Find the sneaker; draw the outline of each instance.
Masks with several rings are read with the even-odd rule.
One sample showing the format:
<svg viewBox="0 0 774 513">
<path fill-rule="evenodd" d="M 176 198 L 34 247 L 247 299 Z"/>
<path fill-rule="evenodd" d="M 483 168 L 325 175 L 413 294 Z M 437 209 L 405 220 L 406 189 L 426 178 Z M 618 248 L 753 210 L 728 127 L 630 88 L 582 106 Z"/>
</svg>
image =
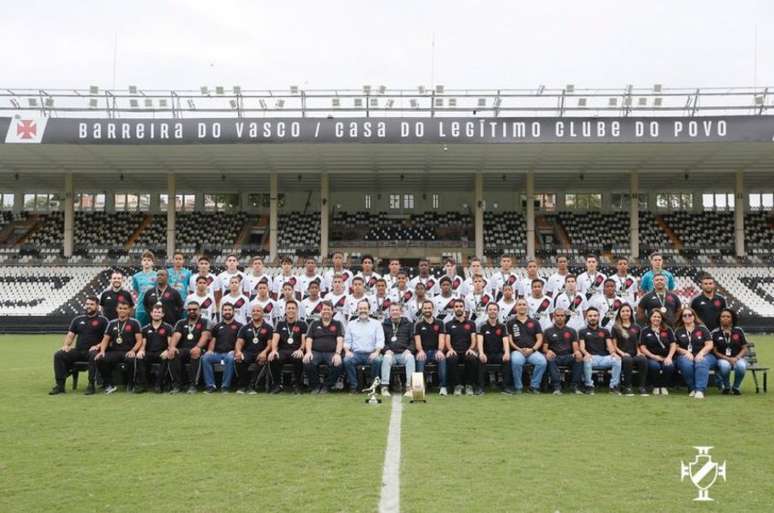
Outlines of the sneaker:
<svg viewBox="0 0 774 513">
<path fill-rule="evenodd" d="M 180 388 L 175 386 L 169 392 L 169 394 L 173 395 L 178 394 L 181 392 Z"/>
<path fill-rule="evenodd" d="M 515 393 L 515 390 L 511 387 L 507 387 L 502 390 L 503 395 L 504 394 L 507 395 L 511 395 Z"/>
<path fill-rule="evenodd" d="M 552 393 L 554 395 L 562 395 L 562 392 L 560 388 L 555 388 Z"/>
<path fill-rule="evenodd" d="M 696 391 L 694 395 L 692 396 L 696 399 L 704 399 L 704 393 L 701 391 Z"/>
<path fill-rule="evenodd" d="M 283 387 L 278 385 L 272 388 L 270 392 L 272 394 L 278 394 L 282 392 L 283 391 Z"/>
<path fill-rule="evenodd" d="M 216 392 L 216 387 L 212 386 L 208 387 L 207 387 L 204 392 L 206 394 L 211 394 L 215 392 Z"/>
<path fill-rule="evenodd" d="M 625 387 L 623 394 L 628 397 L 634 396 L 635 395 L 631 387 Z"/>
<path fill-rule="evenodd" d="M 665 387 L 661 387 L 661 395 L 664 396 L 668 396 L 669 394 L 669 392 L 667 388 Z"/>
<path fill-rule="evenodd" d="M 660 388 L 658 387 L 654 387 L 652 391 L 652 395 L 660 395 Z"/>
<path fill-rule="evenodd" d="M 694 396 L 695 398 L 696 391 L 692 391 L 689 393 L 689 397 L 693 398 Z"/>
<path fill-rule="evenodd" d="M 474 390 L 472 386 L 470 385 L 466 385 L 465 388 L 465 395 L 471 396 L 469 395 L 474 395 Z"/>
<path fill-rule="evenodd" d="M 530 394 L 533 394 L 537 395 L 541 393 L 539 389 L 531 388 L 531 386 L 528 390 Z"/>
<path fill-rule="evenodd" d="M 650 395 L 646 387 L 640 387 L 639 390 L 639 395 L 642 396 L 648 396 Z"/>
<path fill-rule="evenodd" d="M 257 390 L 253 388 L 252 388 L 246 393 L 249 395 L 257 395 Z"/>
<path fill-rule="evenodd" d="M 741 391 L 739 389 L 735 388 L 733 388 L 732 391 L 733 395 L 738 396 L 742 395 L 741 394 Z"/>
<path fill-rule="evenodd" d="M 571 393 L 573 393 L 577 395 L 582 395 L 583 393 L 583 392 L 580 388 L 575 385 L 574 384 L 571 388 Z"/>
<path fill-rule="evenodd" d="M 114 393 L 117 389 L 117 387 L 113 385 L 107 385 L 104 390 L 104 393 L 107 395 Z"/>
<path fill-rule="evenodd" d="M 53 395 L 64 394 L 65 392 L 65 388 L 58 385 L 56 385 L 49 391 L 48 395 Z"/>
<path fill-rule="evenodd" d="M 190 395 L 191 394 L 196 394 L 197 390 L 196 387 L 192 386 L 191 386 L 187 389 L 186 393 Z"/>
<path fill-rule="evenodd" d="M 381 389 L 381 395 L 384 397 L 390 397 L 391 395 L 388 387 L 386 386 L 382 386 Z"/>
<path fill-rule="evenodd" d="M 586 395 L 595 395 L 595 390 L 593 385 L 589 386 L 585 386 L 583 393 Z"/>
<path fill-rule="evenodd" d="M 447 388 L 445 387 L 440 387 L 439 394 L 441 396 L 446 396 L 448 395 Z"/>
<path fill-rule="evenodd" d="M 622 395 L 621 391 L 620 386 L 616 386 L 614 387 L 610 387 L 610 392 L 611 394 L 619 396 Z"/>
<path fill-rule="evenodd" d="M 721 392 L 724 395 L 729 395 L 730 393 L 730 388 L 723 388 Z"/>
<path fill-rule="evenodd" d="M 238 390 L 237 388 L 236 394 L 240 395 L 244 395 L 245 394 L 245 390 L 241 388 L 239 388 Z"/>
<path fill-rule="evenodd" d="M 96 391 L 95 388 L 96 387 L 92 384 L 91 384 L 89 385 L 88 385 L 84 393 L 86 395 L 94 395 Z"/>
<path fill-rule="evenodd" d="M 457 396 L 461 396 L 463 391 L 463 387 L 459 385 L 458 385 L 454 387 L 454 390 L 453 395 Z"/>
</svg>

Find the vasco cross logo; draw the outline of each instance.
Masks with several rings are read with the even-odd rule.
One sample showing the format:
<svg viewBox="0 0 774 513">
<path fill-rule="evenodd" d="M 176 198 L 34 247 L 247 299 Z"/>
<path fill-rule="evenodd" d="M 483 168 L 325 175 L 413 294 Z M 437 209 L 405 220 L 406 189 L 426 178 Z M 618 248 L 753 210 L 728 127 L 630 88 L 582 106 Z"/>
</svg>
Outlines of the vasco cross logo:
<svg viewBox="0 0 774 513">
<path fill-rule="evenodd" d="M 713 461 L 709 451 L 712 447 L 702 447 L 696 446 L 698 453 L 695 457 L 694 461 L 687 464 L 681 461 L 681 483 L 687 476 L 698 490 L 698 495 L 693 501 L 712 501 L 715 499 L 710 498 L 708 492 L 709 488 L 715 483 L 718 477 L 726 481 L 726 464 L 725 460 L 722 464 Z"/>
</svg>

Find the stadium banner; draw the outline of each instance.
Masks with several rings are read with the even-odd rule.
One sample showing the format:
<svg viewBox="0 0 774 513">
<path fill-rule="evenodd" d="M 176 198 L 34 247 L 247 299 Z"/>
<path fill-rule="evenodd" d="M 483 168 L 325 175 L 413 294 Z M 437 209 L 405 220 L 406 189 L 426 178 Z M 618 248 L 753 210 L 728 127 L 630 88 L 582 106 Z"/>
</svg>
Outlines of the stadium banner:
<svg viewBox="0 0 774 513">
<path fill-rule="evenodd" d="M 53 118 L 18 115 L 11 118 L 0 118 L 0 134 L 5 133 L 4 143 L 83 144 L 206 144 L 293 143 L 558 143 L 641 143 L 738 142 L 772 142 L 774 135 L 774 117 L 764 116 L 622 118 L 497 118 L 457 118 L 445 117 L 423 118 L 246 118 L 172 119 L 93 119 Z"/>
</svg>

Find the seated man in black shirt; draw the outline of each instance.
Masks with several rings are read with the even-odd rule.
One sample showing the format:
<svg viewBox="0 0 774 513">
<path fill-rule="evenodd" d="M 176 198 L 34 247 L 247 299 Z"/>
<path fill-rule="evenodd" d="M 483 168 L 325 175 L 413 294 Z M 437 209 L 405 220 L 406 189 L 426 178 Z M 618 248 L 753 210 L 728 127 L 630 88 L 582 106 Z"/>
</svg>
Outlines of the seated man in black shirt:
<svg viewBox="0 0 774 513">
<path fill-rule="evenodd" d="M 267 363 L 273 334 L 273 328 L 263 320 L 263 308 L 257 304 L 253 304 L 251 312 L 251 320 L 239 330 L 234 356 L 238 381 L 237 394 L 244 394 L 246 389 L 249 394 L 255 394 L 259 376 L 266 373 L 264 367 Z M 256 364 L 253 370 L 249 370 L 252 363 Z"/>
<path fill-rule="evenodd" d="M 154 387 L 155 393 L 161 393 L 164 379 L 168 372 L 169 364 L 168 354 L 169 340 L 173 332 L 173 327 L 167 323 L 163 321 L 164 312 L 162 304 L 156 304 L 149 309 L 151 322 L 142 328 L 143 346 L 137 355 L 137 377 L 139 382 L 144 385 L 150 382 L 150 375 L 152 364 L 157 363 L 161 365 L 156 377 Z M 176 394 L 179 390 L 171 390 Z"/>
<path fill-rule="evenodd" d="M 403 365 L 405 369 L 405 376 L 407 388 L 410 384 L 415 368 L 415 358 L 412 351 L 413 325 L 409 320 L 402 316 L 402 308 L 399 302 L 390 304 L 389 313 L 389 318 L 383 322 L 385 349 L 381 369 L 381 395 L 390 396 L 389 388 L 392 365 Z M 407 390 L 406 395 L 411 397 L 411 391 Z"/>
<path fill-rule="evenodd" d="M 441 321 L 433 317 L 434 309 L 434 302 L 426 299 L 421 306 L 421 317 L 414 326 L 414 340 L 416 351 L 416 357 L 417 372 L 423 372 L 426 362 L 433 362 L 437 364 L 440 387 L 439 393 L 442 397 L 447 395 L 446 380 L 446 363 L 444 353 L 445 341 L 444 326 Z"/>
<path fill-rule="evenodd" d="M 224 303 L 222 307 L 222 320 L 211 328 L 212 337 L 207 351 L 202 360 L 201 364 L 206 388 L 205 393 L 211 393 L 216 390 L 213 364 L 222 362 L 224 368 L 221 387 L 221 393 L 229 393 L 234 371 L 234 351 L 238 334 L 241 324 L 234 320 L 234 307 L 229 303 Z"/>
<path fill-rule="evenodd" d="M 484 378 L 486 370 L 486 364 L 501 364 L 506 389 L 508 387 L 509 364 L 510 358 L 508 332 L 506 327 L 498 321 L 499 311 L 499 304 L 492 302 L 487 305 L 486 310 L 487 319 L 479 328 L 477 335 L 477 343 L 478 357 L 480 362 L 477 395 L 483 394 Z"/>
<path fill-rule="evenodd" d="M 123 302 L 117 305 L 117 318 L 108 323 L 98 351 L 94 358 L 101 375 L 105 394 L 111 394 L 117 390 L 112 378 L 114 368 L 122 363 L 126 364 L 129 377 L 127 390 L 133 389 L 138 394 L 145 390 L 140 386 L 134 387 L 134 379 L 136 372 L 136 356 L 142 345 L 141 327 L 138 321 L 130 316 L 130 305 Z M 94 393 L 93 388 L 87 390 L 87 394 Z"/>
<path fill-rule="evenodd" d="M 555 309 L 553 313 L 553 325 L 544 331 L 544 342 L 543 347 L 548 365 L 550 379 L 554 395 L 561 395 L 561 379 L 560 366 L 571 368 L 571 388 L 573 392 L 578 392 L 578 386 L 581 382 L 583 369 L 583 355 L 580 350 L 577 332 L 566 325 L 568 315 L 566 310 L 560 307 Z"/>
<path fill-rule="evenodd" d="M 196 388 L 199 376 L 201 357 L 208 347 L 211 334 L 208 321 L 201 316 L 201 310 L 199 304 L 195 301 L 189 301 L 187 307 L 188 319 L 182 319 L 175 325 L 168 352 L 173 385 L 173 389 L 183 387 L 182 366 L 188 364 L 187 381 L 188 388 L 187 393 L 191 394 L 196 393 Z"/>
<path fill-rule="evenodd" d="M 321 320 L 310 323 L 305 339 L 305 353 L 303 360 L 310 388 L 312 393 L 327 393 L 332 389 L 342 371 L 342 360 L 341 353 L 343 349 L 344 336 L 342 324 L 338 321 L 333 319 L 333 305 L 328 301 L 324 301 L 321 310 Z M 327 365 L 328 371 L 325 384 L 320 386 L 319 367 L 323 363 Z"/>
<path fill-rule="evenodd" d="M 453 391 L 453 395 L 461 395 L 464 387 L 465 393 L 470 396 L 474 394 L 473 384 L 478 385 L 479 360 L 477 350 L 476 324 L 466 318 L 465 303 L 463 299 L 456 299 L 452 305 L 454 317 L 445 324 L 446 338 L 447 384 Z M 458 365 L 459 360 L 464 360 L 464 372 L 462 382 L 459 378 Z M 489 305 L 497 306 L 494 302 Z"/>
<path fill-rule="evenodd" d="M 594 307 L 589 307 L 586 311 L 586 327 L 579 330 L 578 335 L 580 349 L 584 356 L 584 382 L 586 386 L 585 393 L 594 394 L 594 383 L 592 377 L 592 369 L 611 369 L 611 375 L 609 387 L 612 394 L 621 395 L 620 384 L 622 365 L 621 358 L 615 350 L 615 346 L 609 331 L 599 325 L 600 317 L 599 311 Z"/>
<path fill-rule="evenodd" d="M 63 347 L 54 354 L 54 363 L 55 385 L 49 393 L 51 395 L 65 393 L 65 381 L 75 363 L 79 361 L 89 362 L 88 381 L 87 393 L 93 393 L 95 370 L 94 356 L 96 355 L 106 327 L 108 323 L 108 319 L 98 313 L 98 299 L 94 296 L 88 296 L 85 301 L 85 314 L 75 317 L 71 322 L 64 340 Z"/>
<path fill-rule="evenodd" d="M 306 322 L 298 319 L 299 304 L 295 299 L 290 299 L 285 302 L 285 319 L 278 322 L 276 329 L 272 334 L 271 351 L 268 356 L 273 383 L 272 393 L 278 393 L 283 390 L 281 369 L 283 364 L 290 364 L 293 368 L 293 390 L 296 394 L 300 393 L 303 382 L 304 337 L 308 330 Z"/>
</svg>

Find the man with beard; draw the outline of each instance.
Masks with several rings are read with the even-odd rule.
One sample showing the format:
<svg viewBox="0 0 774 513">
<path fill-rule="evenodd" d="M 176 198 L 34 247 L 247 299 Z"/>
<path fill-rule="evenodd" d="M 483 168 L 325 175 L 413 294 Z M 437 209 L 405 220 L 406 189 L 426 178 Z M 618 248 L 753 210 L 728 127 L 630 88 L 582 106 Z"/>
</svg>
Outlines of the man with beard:
<svg viewBox="0 0 774 513">
<path fill-rule="evenodd" d="M 187 318 L 179 321 L 175 326 L 168 352 L 170 356 L 170 369 L 172 376 L 173 388 L 183 386 L 182 366 L 187 365 L 187 393 L 191 394 L 195 393 L 199 376 L 201 357 L 209 345 L 211 334 L 208 321 L 201 316 L 199 303 L 190 300 L 187 305 Z"/>
<path fill-rule="evenodd" d="M 168 274 L 166 269 L 159 269 L 156 274 L 156 283 L 154 287 L 147 290 L 144 295 L 143 301 L 146 312 L 150 312 L 156 304 L 161 304 L 163 311 L 163 321 L 168 324 L 173 325 L 182 317 L 183 305 L 183 301 L 178 291 L 174 288 L 168 285 Z"/>
<path fill-rule="evenodd" d="M 223 363 L 223 374 L 221 388 L 222 393 L 229 393 L 231 384 L 235 369 L 234 351 L 236 346 L 236 342 L 241 325 L 234 320 L 234 310 L 230 304 L 224 303 L 222 310 L 223 319 L 211 328 L 212 337 L 209 343 L 208 350 L 202 358 L 201 366 L 206 388 L 205 393 L 212 393 L 216 391 L 214 372 L 214 364 Z"/>
<path fill-rule="evenodd" d="M 308 330 L 308 323 L 298 318 L 298 303 L 293 300 L 288 300 L 285 305 L 285 318 L 279 321 L 272 336 L 271 349 L 268 358 L 274 385 L 271 392 L 276 394 L 283 390 L 281 369 L 284 364 L 291 364 L 293 368 L 293 393 L 300 394 L 303 381 L 304 337 Z M 319 322 L 318 318 L 309 322 Z"/>
<path fill-rule="evenodd" d="M 237 376 L 237 394 L 244 394 L 246 390 L 250 394 L 255 394 L 259 377 L 261 373 L 265 374 L 264 370 L 267 363 L 273 335 L 273 327 L 263 320 L 263 311 L 260 306 L 254 305 L 251 311 L 251 320 L 240 328 L 237 337 L 234 354 L 235 369 Z M 255 363 L 255 367 L 251 371 L 250 365 Z"/>
<path fill-rule="evenodd" d="M 523 389 L 522 377 L 524 365 L 529 364 L 533 365 L 530 387 L 530 392 L 536 394 L 540 392 L 540 386 L 547 364 L 545 357 L 540 351 L 543 344 L 543 334 L 539 322 L 528 316 L 528 306 L 526 298 L 519 298 L 516 307 L 517 313 L 506 325 L 508 336 L 508 345 L 511 349 L 510 360 L 511 371 L 513 378 L 513 389 L 505 389 L 506 393 L 514 392 L 518 394 L 522 393 Z"/>
<path fill-rule="evenodd" d="M 460 396 L 464 390 L 467 395 L 474 395 L 473 385 L 478 385 L 478 361 L 476 330 L 476 324 L 466 318 L 465 306 L 463 299 L 456 299 L 453 306 L 454 317 L 445 324 L 446 338 L 446 352 L 447 384 L 449 388 L 453 390 L 453 395 Z M 461 381 L 459 376 L 458 365 L 461 359 L 464 363 L 464 373 Z"/>
<path fill-rule="evenodd" d="M 328 393 L 333 387 L 342 371 L 342 360 L 341 355 L 344 339 L 344 329 L 341 323 L 333 318 L 333 306 L 327 301 L 323 301 L 320 321 L 311 322 L 305 338 L 305 352 L 303 360 L 311 392 L 322 394 Z M 320 385 L 319 366 L 324 363 L 327 367 L 328 371 L 324 385 Z"/>
<path fill-rule="evenodd" d="M 445 345 L 444 326 L 439 320 L 433 317 L 433 301 L 426 300 L 422 303 L 421 310 L 421 317 L 414 326 L 414 339 L 416 351 L 417 372 L 423 372 L 427 362 L 436 362 L 438 369 L 438 374 L 440 385 L 439 395 L 443 396 L 447 396 L 446 379 L 446 363 L 443 350 Z"/>
<path fill-rule="evenodd" d="M 94 356 L 96 355 L 106 327 L 109 322 L 107 318 L 98 314 L 98 299 L 94 296 L 88 296 L 85 301 L 85 313 L 74 318 L 71 322 L 64 340 L 63 347 L 54 354 L 53 362 L 55 378 L 55 385 L 48 395 L 55 395 L 65 393 L 65 381 L 75 363 L 79 361 L 89 362 L 88 381 L 88 390 L 94 390 L 95 368 Z"/>
<path fill-rule="evenodd" d="M 132 309 L 134 306 L 134 301 L 130 292 L 122 288 L 123 280 L 124 277 L 121 271 L 116 270 L 111 273 L 110 282 L 110 287 L 102 292 L 99 301 L 103 315 L 109 320 L 114 320 L 117 316 L 117 305 L 120 303 L 127 303 Z"/>
<path fill-rule="evenodd" d="M 580 350 L 577 332 L 566 325 L 567 313 L 563 308 L 557 308 L 553 315 L 554 322 L 544 333 L 544 349 L 548 367 L 550 379 L 554 395 L 561 395 L 561 376 L 560 367 L 570 367 L 572 371 L 571 378 L 571 389 L 576 392 L 582 376 L 583 368 L 583 355 Z"/>
<path fill-rule="evenodd" d="M 586 312 L 586 327 L 580 330 L 578 334 L 581 352 L 584 356 L 584 381 L 587 393 L 593 394 L 594 387 L 592 376 L 592 369 L 611 369 L 610 392 L 621 396 L 620 383 L 622 364 L 621 359 L 617 352 L 609 331 L 599 325 L 600 316 L 598 310 L 593 307 L 589 307 Z"/>
<path fill-rule="evenodd" d="M 643 322 L 649 318 L 653 310 L 657 310 L 661 313 L 663 321 L 671 328 L 674 328 L 678 316 L 678 312 L 681 308 L 681 300 L 676 294 L 667 290 L 667 277 L 661 274 L 656 274 L 653 278 L 653 282 L 654 288 L 643 296 L 640 301 L 637 308 L 638 318 Z"/>
<path fill-rule="evenodd" d="M 700 280 L 702 292 L 691 301 L 691 307 L 696 313 L 699 319 L 707 328 L 710 332 L 718 327 L 718 318 L 721 311 L 727 307 L 726 299 L 717 292 L 716 282 L 712 276 L 708 274 L 704 274 Z"/>
<path fill-rule="evenodd" d="M 144 392 L 143 387 L 134 387 L 134 380 L 136 373 L 136 356 L 142 345 L 141 327 L 138 321 L 130 316 L 130 306 L 126 303 L 119 303 L 117 307 L 117 318 L 109 322 L 107 326 L 99 348 L 94 359 L 102 377 L 105 394 L 111 394 L 118 389 L 113 384 L 113 370 L 122 363 L 126 364 L 129 376 L 128 389 L 133 389 L 137 393 Z M 94 388 L 90 386 L 85 393 L 89 395 L 94 394 Z"/>
<path fill-rule="evenodd" d="M 141 331 L 143 343 L 142 347 L 137 354 L 137 375 L 142 386 L 150 383 L 152 365 L 156 363 L 161 365 L 154 384 L 155 393 L 161 393 L 164 380 L 169 371 L 169 355 L 168 350 L 170 338 L 173 332 L 173 327 L 164 320 L 164 310 L 162 304 L 157 304 L 148 309 L 152 321 L 144 326 Z M 173 387 L 172 392 L 177 394 L 180 390 Z M 167 271 L 161 269 L 159 273 Z"/>
</svg>

